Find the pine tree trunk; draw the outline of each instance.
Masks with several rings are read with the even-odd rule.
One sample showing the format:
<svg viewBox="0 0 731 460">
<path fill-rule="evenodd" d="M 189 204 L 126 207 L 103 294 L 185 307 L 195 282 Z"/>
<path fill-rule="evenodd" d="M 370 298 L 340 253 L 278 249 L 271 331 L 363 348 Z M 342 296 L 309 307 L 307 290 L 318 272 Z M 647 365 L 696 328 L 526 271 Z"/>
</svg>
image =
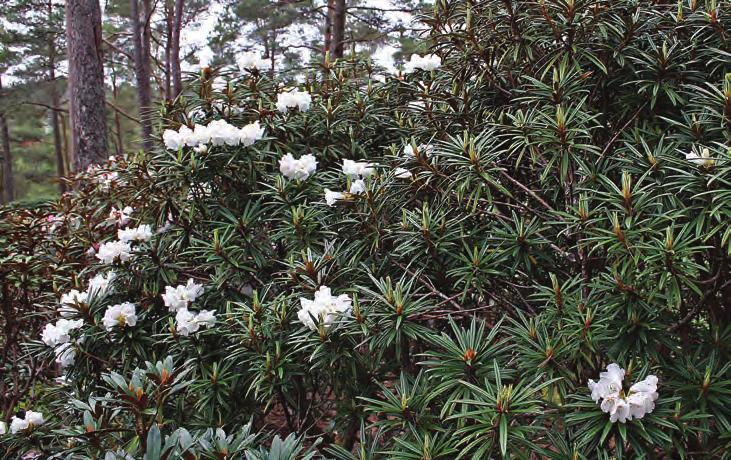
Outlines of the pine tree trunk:
<svg viewBox="0 0 731 460">
<path fill-rule="evenodd" d="M 185 0 L 175 0 L 175 9 L 174 13 L 172 37 L 171 54 L 173 89 L 172 100 L 182 92 L 182 79 L 180 61 L 180 36 L 182 25 L 182 19 Z"/>
<path fill-rule="evenodd" d="M 164 100 L 170 100 L 172 95 L 172 47 L 174 15 L 174 5 L 171 6 L 167 1 L 165 7 L 165 12 L 166 28 L 164 62 L 165 69 L 164 82 Z"/>
<path fill-rule="evenodd" d="M 140 21 L 139 0 L 131 0 L 131 15 L 134 52 L 135 70 L 140 119 L 142 128 L 143 148 L 144 152 L 149 152 L 152 147 L 152 129 L 150 117 L 151 101 L 150 68 L 149 56 L 150 50 L 149 20 L 150 16 L 150 4 L 149 0 L 143 0 L 144 13 L 143 22 Z"/>
<path fill-rule="evenodd" d="M 3 183 L 2 181 L 3 191 L 2 196 L 0 196 L 4 204 L 14 200 L 14 180 L 12 166 L 12 155 L 10 147 L 10 140 L 8 127 L 4 112 L 0 112 L 0 147 L 2 148 L 3 162 Z M 0 78 L 0 97 L 2 97 L 2 81 Z"/>
<path fill-rule="evenodd" d="M 331 48 L 332 40 L 332 32 L 333 16 L 334 6 L 335 0 L 327 0 L 327 7 L 325 20 L 324 41 L 323 56 L 327 55 Z"/>
<path fill-rule="evenodd" d="M 65 182 L 62 179 L 65 174 L 64 159 L 59 122 L 58 110 L 60 107 L 60 98 L 57 85 L 55 73 L 56 57 L 56 43 L 52 34 L 48 34 L 48 51 L 49 55 L 48 68 L 48 75 L 50 87 L 51 103 L 52 107 L 50 115 L 50 119 L 54 143 L 54 150 L 56 159 L 57 173 L 59 181 L 59 191 L 63 194 L 66 190 Z M 53 5 L 51 1 L 47 3 L 49 20 L 53 12 Z"/>
<path fill-rule="evenodd" d="M 107 156 L 107 137 L 105 107 L 105 96 L 102 49 L 101 14 L 98 0 L 66 0 L 66 27 L 68 54 L 69 110 L 70 115 L 72 151 L 75 171 L 82 170 L 91 164 L 99 162 Z"/>
<path fill-rule="evenodd" d="M 122 132 L 121 121 L 120 117 L 119 112 L 115 110 L 114 113 L 114 118 L 116 141 L 116 151 L 118 155 L 122 154 L 124 147 L 122 137 Z M 112 88 L 112 95 L 115 105 L 117 105 L 118 98 L 117 77 L 116 70 L 112 64 L 111 80 Z"/>
<path fill-rule="evenodd" d="M 346 0 L 333 0 L 332 21 L 332 31 L 331 54 L 332 58 L 342 58 L 344 54 L 345 28 L 347 4 L 346 6 Z"/>
</svg>

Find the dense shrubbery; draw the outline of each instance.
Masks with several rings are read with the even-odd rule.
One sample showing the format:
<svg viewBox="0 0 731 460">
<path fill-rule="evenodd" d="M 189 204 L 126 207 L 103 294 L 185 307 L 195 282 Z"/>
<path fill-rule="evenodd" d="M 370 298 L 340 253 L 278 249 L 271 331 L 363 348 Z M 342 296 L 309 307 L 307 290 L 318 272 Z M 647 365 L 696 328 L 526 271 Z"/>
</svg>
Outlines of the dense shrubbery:
<svg viewBox="0 0 731 460">
<path fill-rule="evenodd" d="M 51 385 L 51 371 L 35 377 L 38 390 L 4 406 L 6 421 L 18 409 L 41 411 L 44 424 L 15 422 L 17 433 L 1 438 L 7 459 L 28 451 L 61 458 L 334 458 L 343 459 L 721 457 L 731 445 L 730 284 L 731 242 L 731 78 L 728 72 L 729 5 L 694 1 L 670 5 L 631 1 L 489 2 L 438 2 L 430 19 L 430 51 L 441 57 L 416 62 L 412 72 L 377 81 L 375 68 L 352 59 L 311 73 L 303 87 L 312 97 L 281 96 L 283 89 L 252 68 L 235 73 L 206 69 L 181 98 L 161 110 L 161 147 L 151 158 L 131 155 L 80 175 L 74 191 L 54 205 L 55 228 L 40 228 L 40 211 L 18 211 L 3 226 L 3 305 L 6 325 L 23 317 L 7 309 L 39 305 L 54 327 L 42 334 L 35 318 L 20 330 L 34 340 L 27 353 L 63 364 L 63 382 Z M 92 278 L 93 289 L 60 306 L 59 297 L 72 289 L 86 291 Z M 19 232 L 12 219 L 37 222 Z M 29 371 L 12 366 L 21 382 Z"/>
</svg>

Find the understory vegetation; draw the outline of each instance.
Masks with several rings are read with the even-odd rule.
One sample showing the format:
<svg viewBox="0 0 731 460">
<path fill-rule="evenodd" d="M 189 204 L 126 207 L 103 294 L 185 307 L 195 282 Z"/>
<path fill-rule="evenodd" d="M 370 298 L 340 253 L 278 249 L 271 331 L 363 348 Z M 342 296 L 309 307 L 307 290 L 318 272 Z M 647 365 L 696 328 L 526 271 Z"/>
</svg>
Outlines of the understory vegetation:
<svg viewBox="0 0 731 460">
<path fill-rule="evenodd" d="M 731 87 L 728 1 L 567 0 L 530 2 L 436 1 L 420 51 L 400 73 L 386 76 L 370 62 L 344 58 L 312 70 L 298 88 L 285 87 L 248 61 L 240 73 L 205 67 L 172 104 L 162 106 L 155 125 L 159 140 L 152 155 L 130 152 L 68 178 L 69 190 L 57 201 L 33 208 L 3 207 L 0 221 L 3 347 L 0 418 L 8 422 L 0 441 L 3 458 L 124 459 L 251 459 L 728 458 L 731 447 Z"/>
</svg>

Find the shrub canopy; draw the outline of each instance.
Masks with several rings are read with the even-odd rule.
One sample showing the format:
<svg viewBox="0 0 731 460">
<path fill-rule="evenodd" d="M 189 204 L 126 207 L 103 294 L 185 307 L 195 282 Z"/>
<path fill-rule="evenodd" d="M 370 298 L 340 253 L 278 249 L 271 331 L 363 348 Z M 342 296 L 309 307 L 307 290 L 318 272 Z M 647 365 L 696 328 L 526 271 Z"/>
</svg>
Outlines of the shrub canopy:
<svg viewBox="0 0 731 460">
<path fill-rule="evenodd" d="M 39 326 L 29 327 L 27 351 L 50 361 L 68 351 L 63 385 L 46 384 L 6 410 L 42 409 L 46 422 L 1 438 L 8 459 L 29 451 L 66 458 L 245 458 L 432 459 L 516 457 L 520 458 L 724 457 L 731 444 L 731 282 L 728 275 L 731 262 L 731 88 L 728 2 L 538 1 L 436 1 L 423 51 L 439 56 L 440 67 L 383 77 L 372 64 L 351 58 L 312 71 L 299 89 L 312 95 L 298 107 L 276 110 L 283 88 L 258 70 L 203 69 L 180 98 L 160 109 L 159 131 L 193 129 L 221 119 L 238 129 L 258 121 L 265 136 L 248 146 L 219 121 L 206 148 L 191 145 L 119 158 L 74 178 L 75 189 L 53 205 L 54 222 L 31 211 L 3 222 L 2 271 L 7 325 L 16 314 L 12 302 L 31 293 L 53 324 L 59 318 L 59 297 L 72 289 L 84 291 L 94 275 L 116 273 L 110 287 L 65 306 L 64 319 L 82 321 L 58 351 L 39 341 Z M 589 386 L 610 363 L 620 364 L 622 391 L 593 398 Z M 103 264 L 97 256 L 113 247 L 98 244 L 118 240 L 117 228 L 133 228 L 151 225 L 122 235 L 131 239 L 129 260 Z M 652 375 L 657 376 L 657 399 L 633 403 Z M 42 281 L 38 261 L 53 260 L 53 285 Z M 20 248 L 19 225 L 44 243 Z M 133 207 L 128 223 L 109 212 Z M 134 304 L 134 319 L 119 306 L 125 302 Z M 313 154 L 317 168 L 296 161 Z"/>
</svg>

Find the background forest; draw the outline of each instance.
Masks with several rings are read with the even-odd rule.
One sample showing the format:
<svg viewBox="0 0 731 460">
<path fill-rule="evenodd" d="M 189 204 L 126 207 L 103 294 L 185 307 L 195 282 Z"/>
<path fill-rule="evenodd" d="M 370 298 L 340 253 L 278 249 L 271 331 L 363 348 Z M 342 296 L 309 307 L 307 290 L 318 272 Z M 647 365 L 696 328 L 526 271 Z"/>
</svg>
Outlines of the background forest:
<svg viewBox="0 0 731 460">
<path fill-rule="evenodd" d="M 300 81 L 322 61 L 326 49 L 335 57 L 351 51 L 363 58 L 370 57 L 388 68 L 397 65 L 413 50 L 415 37 L 425 28 L 412 19 L 425 8 L 424 2 L 377 0 L 348 1 L 338 0 L 273 1 L 263 0 L 101 0 L 102 26 L 109 151 L 113 155 L 144 148 L 159 105 L 178 96 L 185 73 L 197 74 L 202 64 L 237 69 L 238 55 L 243 52 L 256 52 L 286 81 Z M 70 172 L 66 45 L 64 0 L 8 0 L 3 2 L 0 18 L 0 141 L 3 177 L 1 199 L 5 202 L 16 200 L 30 202 L 57 196 L 63 188 L 57 177 Z M 343 34 L 338 46 L 333 48 L 333 34 Z M 337 16 L 343 24 L 334 24 Z"/>
</svg>

